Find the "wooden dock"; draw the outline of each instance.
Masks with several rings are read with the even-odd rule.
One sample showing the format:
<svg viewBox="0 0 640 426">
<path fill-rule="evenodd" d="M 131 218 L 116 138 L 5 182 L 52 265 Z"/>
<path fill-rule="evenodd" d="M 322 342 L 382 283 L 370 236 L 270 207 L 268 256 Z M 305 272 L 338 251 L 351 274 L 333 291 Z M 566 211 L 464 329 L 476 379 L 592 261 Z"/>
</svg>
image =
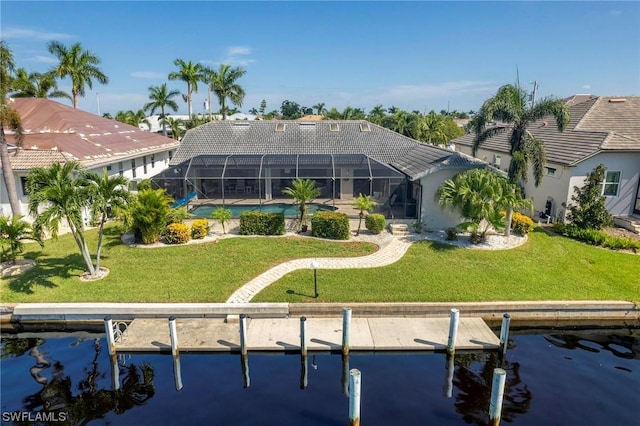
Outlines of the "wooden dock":
<svg viewBox="0 0 640 426">
<path fill-rule="evenodd" d="M 351 319 L 350 351 L 445 351 L 447 346 L 450 318 L 422 318 L 390 317 L 358 318 Z M 239 324 L 226 322 L 218 318 L 177 318 L 176 323 L 179 352 L 240 352 Z M 248 327 L 246 343 L 248 351 L 300 351 L 300 320 L 296 318 L 255 318 L 247 321 Z M 132 321 L 116 342 L 116 352 L 171 352 L 169 321 L 165 319 L 149 318 L 137 318 Z M 309 351 L 340 351 L 342 342 L 342 318 L 307 318 L 307 347 Z M 494 350 L 499 348 L 499 339 L 482 319 L 460 317 L 455 350 Z"/>
</svg>

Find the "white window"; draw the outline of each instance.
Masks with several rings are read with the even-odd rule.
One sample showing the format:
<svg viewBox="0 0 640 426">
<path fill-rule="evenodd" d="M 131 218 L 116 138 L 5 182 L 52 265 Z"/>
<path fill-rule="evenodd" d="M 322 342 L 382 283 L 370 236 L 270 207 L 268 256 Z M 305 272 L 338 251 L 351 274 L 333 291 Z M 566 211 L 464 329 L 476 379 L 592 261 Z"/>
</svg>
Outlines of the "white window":
<svg viewBox="0 0 640 426">
<path fill-rule="evenodd" d="M 603 188 L 602 195 L 607 196 L 618 196 L 621 175 L 621 171 L 606 171 L 605 178 L 603 184 Z"/>
<path fill-rule="evenodd" d="M 494 166 L 498 168 L 501 166 L 501 156 L 496 154 L 494 156 Z"/>
</svg>

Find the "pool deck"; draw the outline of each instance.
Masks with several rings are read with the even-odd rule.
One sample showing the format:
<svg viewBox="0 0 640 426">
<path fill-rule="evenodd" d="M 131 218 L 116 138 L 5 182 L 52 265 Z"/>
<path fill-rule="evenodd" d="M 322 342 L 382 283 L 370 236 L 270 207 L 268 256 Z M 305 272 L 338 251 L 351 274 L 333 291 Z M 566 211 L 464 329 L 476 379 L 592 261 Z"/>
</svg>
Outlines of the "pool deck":
<svg viewBox="0 0 640 426">
<path fill-rule="evenodd" d="M 349 345 L 352 351 L 445 351 L 447 347 L 450 318 L 437 318 L 374 317 L 370 318 L 352 318 Z M 240 352 L 239 323 L 227 323 L 223 319 L 181 318 L 176 320 L 179 351 L 184 352 Z M 300 352 L 300 318 L 264 318 L 247 320 L 247 351 L 271 351 Z M 116 352 L 169 352 L 171 349 L 168 320 L 143 318 L 133 320 L 116 343 Z M 307 347 L 309 351 L 340 351 L 342 346 L 342 318 L 310 318 L 306 320 Z M 494 350 L 499 348 L 499 340 L 495 334 L 481 318 L 460 317 L 455 350 Z"/>
</svg>

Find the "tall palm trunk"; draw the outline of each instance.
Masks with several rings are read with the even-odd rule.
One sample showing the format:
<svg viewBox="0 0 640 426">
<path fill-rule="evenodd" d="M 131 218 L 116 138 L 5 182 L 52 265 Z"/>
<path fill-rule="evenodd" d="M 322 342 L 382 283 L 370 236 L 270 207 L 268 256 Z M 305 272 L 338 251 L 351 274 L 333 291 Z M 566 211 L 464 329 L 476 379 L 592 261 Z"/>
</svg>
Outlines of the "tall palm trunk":
<svg viewBox="0 0 640 426">
<path fill-rule="evenodd" d="M 76 110 L 78 108 L 78 104 L 79 96 L 78 90 L 74 88 L 73 90 L 72 88 L 73 102 L 73 106 Z"/>
<path fill-rule="evenodd" d="M 21 214 L 21 209 L 18 197 L 16 183 L 9 158 L 9 154 L 5 136 L 4 127 L 0 125 L 0 159 L 3 173 L 3 179 L 6 187 L 12 214 L 15 217 Z"/>
<path fill-rule="evenodd" d="M 107 220 L 107 216 L 106 209 L 102 214 L 98 232 L 98 237 L 96 257 L 96 263 L 95 267 L 98 272 L 100 269 L 100 262 L 102 247 L 104 224 Z"/>
<path fill-rule="evenodd" d="M 67 220 L 72 234 L 77 245 L 80 250 L 91 277 L 97 277 L 96 269 L 93 264 L 89 250 L 80 225 L 73 223 L 67 215 Z"/>
<path fill-rule="evenodd" d="M 511 227 L 513 212 L 513 210 L 510 206 L 507 210 L 506 223 L 504 234 L 504 236 L 509 237 L 511 232 Z"/>
</svg>

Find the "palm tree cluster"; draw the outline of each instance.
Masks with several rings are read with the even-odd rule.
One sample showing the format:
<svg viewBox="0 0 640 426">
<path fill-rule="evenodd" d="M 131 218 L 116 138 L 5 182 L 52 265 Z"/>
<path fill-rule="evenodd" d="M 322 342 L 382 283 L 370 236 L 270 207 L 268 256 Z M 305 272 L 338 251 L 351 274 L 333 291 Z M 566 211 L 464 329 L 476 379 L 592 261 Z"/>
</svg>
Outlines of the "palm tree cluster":
<svg viewBox="0 0 640 426">
<path fill-rule="evenodd" d="M 487 231 L 492 227 L 497 230 L 507 229 L 507 234 L 510 224 L 506 224 L 504 212 L 513 209 L 519 209 L 532 208 L 532 201 L 522 197 L 519 187 L 492 170 L 479 168 L 469 170 L 458 174 L 453 179 L 449 179 L 443 182 L 436 192 L 435 199 L 440 206 L 458 212 L 464 220 L 458 227 L 464 230 L 471 229 L 472 237 L 476 237 L 473 242 L 485 241 Z"/>
</svg>

